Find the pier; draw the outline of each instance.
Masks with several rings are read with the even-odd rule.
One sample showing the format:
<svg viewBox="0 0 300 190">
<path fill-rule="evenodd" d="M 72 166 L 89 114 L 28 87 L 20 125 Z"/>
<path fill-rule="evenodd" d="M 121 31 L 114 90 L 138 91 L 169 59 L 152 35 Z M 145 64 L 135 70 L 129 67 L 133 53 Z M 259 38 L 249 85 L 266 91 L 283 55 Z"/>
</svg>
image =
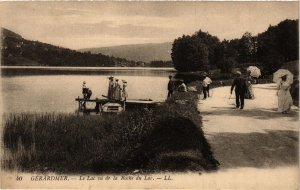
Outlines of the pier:
<svg viewBox="0 0 300 190">
<path fill-rule="evenodd" d="M 129 99 L 125 101 L 121 100 L 112 100 L 105 98 L 97 99 L 99 98 L 91 99 L 85 99 L 79 96 L 74 100 L 78 102 L 78 113 L 82 112 L 83 113 L 89 113 L 93 112 L 97 113 L 106 112 L 114 113 L 112 112 L 118 113 L 126 110 L 142 108 L 153 108 L 160 104 L 162 102 L 156 101 L 151 100 L 153 99 Z M 87 108 L 86 103 L 89 103 L 87 102 L 94 103 L 94 108 Z"/>
</svg>

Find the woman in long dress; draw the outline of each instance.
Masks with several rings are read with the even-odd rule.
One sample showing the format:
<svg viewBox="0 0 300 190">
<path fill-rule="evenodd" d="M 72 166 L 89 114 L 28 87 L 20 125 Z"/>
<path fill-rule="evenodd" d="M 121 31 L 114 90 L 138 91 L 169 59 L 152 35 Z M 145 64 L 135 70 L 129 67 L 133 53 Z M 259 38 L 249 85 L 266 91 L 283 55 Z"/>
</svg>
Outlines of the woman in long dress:
<svg viewBox="0 0 300 190">
<path fill-rule="evenodd" d="M 114 86 L 115 88 L 114 78 L 113 77 L 109 77 L 109 82 L 108 93 L 107 97 L 108 95 L 108 99 L 114 99 Z"/>
<path fill-rule="evenodd" d="M 250 99 L 254 99 L 254 93 L 252 87 L 252 77 L 250 76 L 250 72 L 248 76 L 246 79 L 247 93 L 246 91 L 245 98 Z"/>
<path fill-rule="evenodd" d="M 116 79 L 115 88 L 115 100 L 121 100 L 122 99 L 121 94 L 121 89 L 122 91 L 120 84 L 117 82 L 120 80 Z"/>
<path fill-rule="evenodd" d="M 286 80 L 287 75 L 286 77 L 286 75 L 282 77 L 282 78 L 277 85 L 278 85 L 278 111 L 284 114 L 288 112 L 293 104 L 293 101 L 290 92 L 290 85 Z"/>
<path fill-rule="evenodd" d="M 127 83 L 125 80 L 123 83 L 122 96 L 124 99 L 124 101 L 126 101 L 128 96 L 127 87 Z"/>
</svg>

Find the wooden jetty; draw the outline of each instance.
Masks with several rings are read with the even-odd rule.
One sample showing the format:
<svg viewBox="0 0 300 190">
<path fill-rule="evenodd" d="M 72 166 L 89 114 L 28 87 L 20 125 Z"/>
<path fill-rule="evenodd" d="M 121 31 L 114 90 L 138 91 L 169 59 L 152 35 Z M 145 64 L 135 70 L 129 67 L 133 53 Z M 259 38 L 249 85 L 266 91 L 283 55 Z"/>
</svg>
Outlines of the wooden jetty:
<svg viewBox="0 0 300 190">
<path fill-rule="evenodd" d="M 99 98 L 93 99 L 85 99 L 78 96 L 78 97 L 74 100 L 78 102 L 78 113 L 82 112 L 85 113 L 89 113 L 93 112 L 98 113 L 105 112 L 114 113 L 118 113 L 126 110 L 140 108 L 151 108 L 155 107 L 161 103 L 161 102 L 150 100 L 152 99 L 129 99 L 125 101 L 116 100 L 112 100 L 105 98 L 97 99 Z M 86 103 L 94 103 L 95 107 L 93 108 L 87 108 Z"/>
</svg>

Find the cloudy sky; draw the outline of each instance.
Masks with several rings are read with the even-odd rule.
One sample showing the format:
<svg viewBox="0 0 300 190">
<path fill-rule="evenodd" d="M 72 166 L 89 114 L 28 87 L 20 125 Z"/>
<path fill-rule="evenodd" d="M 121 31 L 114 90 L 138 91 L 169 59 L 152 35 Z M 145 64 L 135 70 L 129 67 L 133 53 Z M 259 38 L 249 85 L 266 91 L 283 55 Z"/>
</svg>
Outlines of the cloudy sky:
<svg viewBox="0 0 300 190">
<path fill-rule="evenodd" d="M 275 25 L 285 19 L 298 19 L 298 2 L 176 2 L 171 2 L 0 2 L 0 22 L 2 26 L 22 35 L 25 38 L 40 41 L 74 49 L 93 47 L 101 47 L 128 44 L 151 43 L 155 43 L 172 41 L 176 38 L 185 34 L 192 34 L 200 29 L 218 37 L 220 40 L 227 39 L 239 38 L 247 31 L 255 35 L 266 30 L 269 25 Z"/>
</svg>

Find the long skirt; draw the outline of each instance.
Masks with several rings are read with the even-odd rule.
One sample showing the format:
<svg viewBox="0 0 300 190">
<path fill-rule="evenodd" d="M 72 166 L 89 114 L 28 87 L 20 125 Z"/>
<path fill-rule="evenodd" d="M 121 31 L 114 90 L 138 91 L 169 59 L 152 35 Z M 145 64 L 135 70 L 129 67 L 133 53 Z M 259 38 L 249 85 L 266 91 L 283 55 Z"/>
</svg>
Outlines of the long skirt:
<svg viewBox="0 0 300 190">
<path fill-rule="evenodd" d="M 245 98 L 248 99 L 254 99 L 255 98 L 254 93 L 252 87 L 252 85 L 248 85 L 247 87 L 247 91 L 245 95 Z"/>
<path fill-rule="evenodd" d="M 293 101 L 289 90 L 279 90 L 278 93 L 278 111 L 281 112 L 289 111 L 292 105 L 293 105 Z"/>
<path fill-rule="evenodd" d="M 114 97 L 115 100 L 121 100 L 122 99 L 121 94 L 121 88 L 120 87 L 116 87 Z"/>
</svg>

